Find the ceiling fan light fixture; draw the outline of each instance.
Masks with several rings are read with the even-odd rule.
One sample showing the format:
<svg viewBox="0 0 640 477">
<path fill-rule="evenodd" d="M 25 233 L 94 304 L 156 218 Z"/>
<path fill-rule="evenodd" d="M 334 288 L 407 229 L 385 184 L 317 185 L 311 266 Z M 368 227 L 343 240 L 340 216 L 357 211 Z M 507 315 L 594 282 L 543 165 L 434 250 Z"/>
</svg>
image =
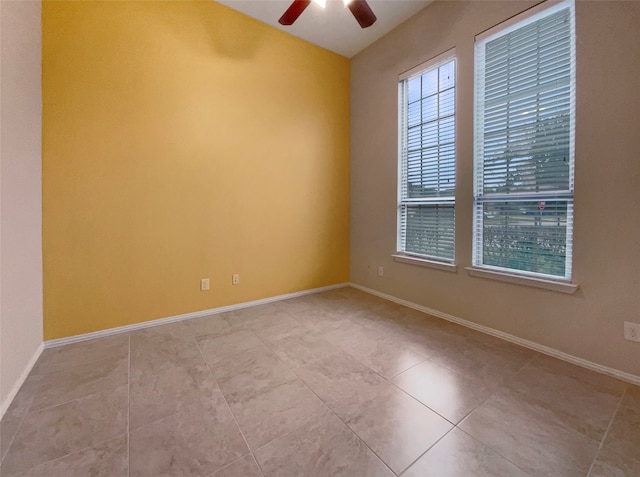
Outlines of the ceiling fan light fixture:
<svg viewBox="0 0 640 477">
<path fill-rule="evenodd" d="M 366 28 L 374 24 L 377 19 L 366 0 L 343 0 L 344 5 L 349 9 L 362 28 Z M 327 0 L 294 0 L 289 7 L 278 21 L 282 25 L 288 26 L 293 24 L 307 7 L 313 2 L 325 9 Z"/>
</svg>

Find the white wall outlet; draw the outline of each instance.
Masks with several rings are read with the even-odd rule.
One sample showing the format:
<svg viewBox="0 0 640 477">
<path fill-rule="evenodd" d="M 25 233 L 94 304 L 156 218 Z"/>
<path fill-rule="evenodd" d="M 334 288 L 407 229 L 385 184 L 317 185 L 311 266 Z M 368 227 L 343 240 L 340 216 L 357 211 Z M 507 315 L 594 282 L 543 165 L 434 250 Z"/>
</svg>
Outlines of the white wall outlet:
<svg viewBox="0 0 640 477">
<path fill-rule="evenodd" d="M 640 324 L 636 323 L 628 322 L 624 322 L 624 338 L 628 340 L 633 341 L 640 342 Z"/>
<path fill-rule="evenodd" d="M 200 280 L 200 290 L 202 291 L 206 291 L 210 289 L 210 285 L 209 278 L 204 278 Z"/>
<path fill-rule="evenodd" d="M 239 274 L 233 274 L 232 277 L 232 284 L 235 285 L 239 284 L 240 278 L 239 279 Z"/>
<path fill-rule="evenodd" d="M 381 266 L 379 266 L 378 269 L 378 275 L 382 277 L 383 275 L 384 277 L 384 268 Z"/>
</svg>

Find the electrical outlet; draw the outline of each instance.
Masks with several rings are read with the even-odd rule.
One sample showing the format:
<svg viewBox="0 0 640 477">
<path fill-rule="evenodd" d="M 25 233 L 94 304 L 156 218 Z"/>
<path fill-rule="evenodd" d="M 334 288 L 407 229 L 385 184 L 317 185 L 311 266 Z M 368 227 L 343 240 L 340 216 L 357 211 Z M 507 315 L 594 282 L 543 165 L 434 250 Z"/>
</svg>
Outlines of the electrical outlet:
<svg viewBox="0 0 640 477">
<path fill-rule="evenodd" d="M 239 274 L 233 274 L 232 277 L 232 284 L 235 285 L 239 284 Z"/>
<path fill-rule="evenodd" d="M 378 275 L 382 277 L 383 275 L 384 277 L 384 268 L 381 266 L 379 266 L 378 269 Z"/>
<path fill-rule="evenodd" d="M 200 280 L 200 290 L 202 291 L 206 291 L 210 289 L 210 285 L 209 278 L 204 278 Z"/>
<path fill-rule="evenodd" d="M 624 322 L 624 339 L 632 341 L 640 342 L 640 324 L 628 322 Z"/>
</svg>

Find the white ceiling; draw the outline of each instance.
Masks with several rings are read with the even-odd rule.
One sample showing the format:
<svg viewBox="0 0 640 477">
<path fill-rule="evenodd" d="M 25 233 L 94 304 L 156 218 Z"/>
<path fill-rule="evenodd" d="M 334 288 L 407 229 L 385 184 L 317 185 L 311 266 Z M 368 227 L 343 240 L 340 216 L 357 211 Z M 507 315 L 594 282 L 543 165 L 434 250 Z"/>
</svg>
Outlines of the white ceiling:
<svg viewBox="0 0 640 477">
<path fill-rule="evenodd" d="M 430 3 L 433 0 L 367 0 L 378 20 L 371 27 L 364 29 L 360 27 L 351 13 L 343 4 L 343 0 L 328 0 L 325 10 L 313 1 L 292 26 L 282 26 L 277 21 L 293 1 L 291 0 L 218 0 L 220 3 L 312 43 L 344 56 L 350 58 L 387 33 Z"/>
</svg>

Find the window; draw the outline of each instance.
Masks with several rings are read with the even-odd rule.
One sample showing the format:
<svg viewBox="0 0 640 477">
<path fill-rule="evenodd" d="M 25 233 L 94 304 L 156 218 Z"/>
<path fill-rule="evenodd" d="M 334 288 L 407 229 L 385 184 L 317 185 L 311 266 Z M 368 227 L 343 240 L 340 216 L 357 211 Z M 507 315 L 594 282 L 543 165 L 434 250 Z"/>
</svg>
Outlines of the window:
<svg viewBox="0 0 640 477">
<path fill-rule="evenodd" d="M 497 27 L 477 38 L 475 47 L 476 71 L 474 181 L 474 219 L 473 266 L 518 273 L 535 277 L 571 280 L 572 250 L 575 98 L 575 43 L 573 2 L 566 1 L 549 7 L 543 4 L 503 25 Z"/>
<path fill-rule="evenodd" d="M 398 249 L 400 255 L 452 263 L 454 259 L 454 249 L 455 161 L 455 59 L 452 53 L 448 53 L 414 69 L 399 79 L 399 164 Z"/>
</svg>

